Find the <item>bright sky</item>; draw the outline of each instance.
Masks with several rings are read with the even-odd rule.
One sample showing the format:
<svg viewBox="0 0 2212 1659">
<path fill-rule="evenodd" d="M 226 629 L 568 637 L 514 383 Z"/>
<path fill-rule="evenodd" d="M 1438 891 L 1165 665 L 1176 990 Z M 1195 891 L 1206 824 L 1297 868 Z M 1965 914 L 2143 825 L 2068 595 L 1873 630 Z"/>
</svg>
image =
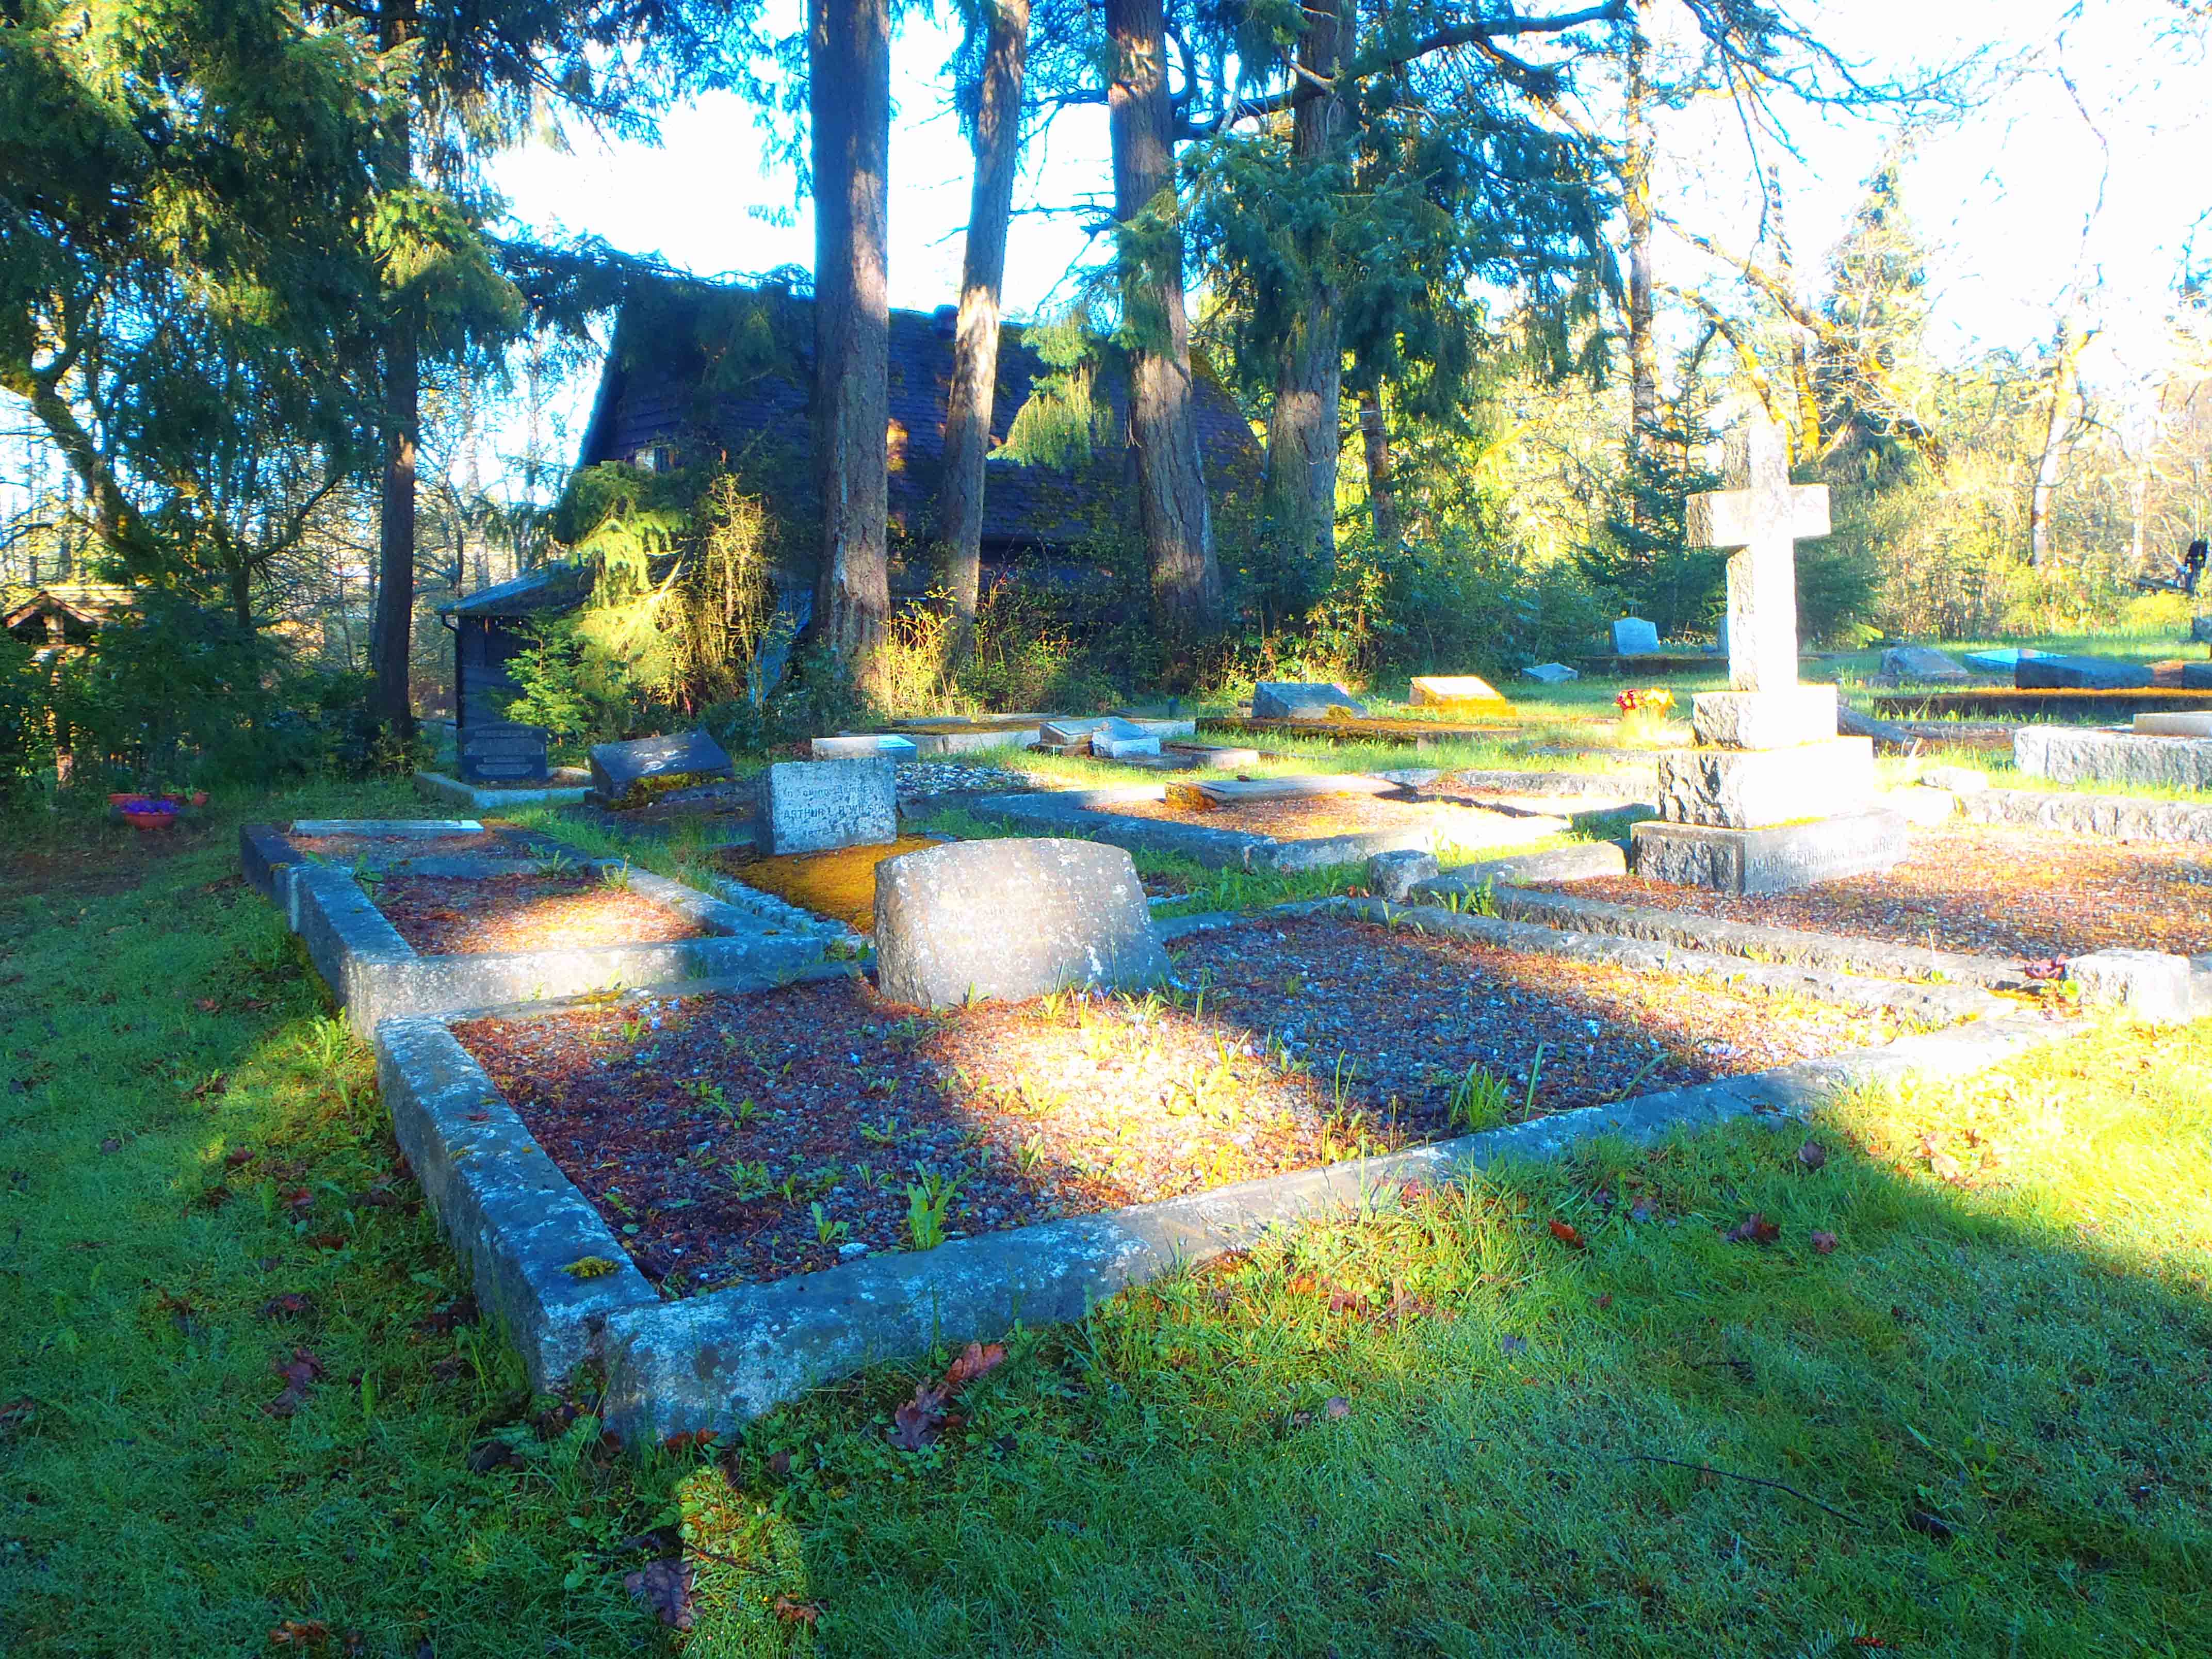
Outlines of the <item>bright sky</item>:
<svg viewBox="0 0 2212 1659">
<path fill-rule="evenodd" d="M 2087 370 L 2101 380 L 2132 379 L 2158 362 L 2176 276 L 2212 203 L 2212 79 L 2202 33 L 2191 32 L 2171 0 L 1800 0 L 1800 19 L 1875 77 L 1916 78 L 1983 52 L 1967 112 L 1920 136 L 1906 174 L 1906 204 L 1935 250 L 1930 262 L 1937 349 L 1960 353 L 1984 344 L 2031 347 L 2049 336 L 2060 299 L 2077 279 L 2097 285 L 2090 311 L 2104 329 Z M 586 144 L 565 155 L 540 149 L 506 158 L 498 174 L 518 216 L 541 228 L 588 231 L 702 274 L 763 271 L 781 264 L 811 264 L 811 222 L 787 173 L 763 177 L 752 112 L 732 97 L 671 111 L 660 149 Z M 890 281 L 894 305 L 924 310 L 955 297 L 971 164 L 939 74 L 954 43 L 949 29 L 915 20 L 895 47 Z M 1789 117 L 1799 158 L 1779 157 L 1790 232 L 1801 271 L 1814 271 L 1844 229 L 1894 123 L 1800 112 Z M 1669 204 L 1686 221 L 1740 227 L 1733 240 L 1749 240 L 1743 141 L 1725 106 L 1688 116 L 1664 137 L 1679 155 Z M 1029 164 L 1017 208 L 1094 200 L 1109 188 L 1103 110 L 1065 111 Z M 1008 304 L 1018 314 L 1043 301 L 1085 246 L 1076 217 L 1018 217 L 1009 254 Z"/>
</svg>

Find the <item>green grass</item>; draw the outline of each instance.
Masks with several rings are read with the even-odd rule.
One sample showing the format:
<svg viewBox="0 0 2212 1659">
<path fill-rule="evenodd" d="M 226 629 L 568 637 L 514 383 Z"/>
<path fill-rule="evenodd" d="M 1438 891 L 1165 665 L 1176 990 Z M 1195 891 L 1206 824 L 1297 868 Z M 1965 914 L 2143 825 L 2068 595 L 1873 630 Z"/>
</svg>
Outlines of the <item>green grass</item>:
<svg viewBox="0 0 2212 1659">
<path fill-rule="evenodd" d="M 374 1656 L 632 1655 L 670 1650 L 621 1583 L 659 1547 L 634 1540 L 683 1516 L 702 1543 L 698 1656 L 820 1649 L 837 1654 L 1832 1654 L 1861 1634 L 1932 1655 L 2195 1655 L 2211 1650 L 2212 1032 L 2091 1028 L 2045 1054 L 1966 1083 L 1841 1102 L 1813 1126 L 1826 1164 L 1807 1173 L 1789 1133 L 1748 1123 L 1650 1151 L 1598 1147 L 1560 1166 L 1513 1169 L 1272 1239 L 1242 1261 L 1116 1299 L 1080 1325 L 1021 1332 L 935 1449 L 902 1453 L 884 1437 L 893 1406 L 945 1360 L 879 1369 L 757 1424 L 726 1451 L 734 1488 L 696 1453 L 613 1455 L 590 1420 L 539 1416 L 495 1331 L 447 1319 L 465 1286 L 397 1161 L 362 1053 L 329 1020 L 266 907 L 238 884 L 228 822 L 143 864 L 128 832 L 68 820 L 27 834 L 33 851 L 92 857 L 8 866 L 0 907 L 0 1631 L 22 1656 L 267 1653 L 283 1620 L 320 1620 Z M 396 791 L 298 797 L 258 816 L 394 811 Z M 295 1415 L 267 1414 L 295 1347 L 323 1364 Z M 1723 1237 L 1754 1211 L 1781 1228 L 1766 1248 Z M 822 1609 L 815 1635 L 769 1611 L 777 1594 Z M 495 1438 L 517 1461 L 473 1474 L 470 1450 Z M 287 1293 L 312 1304 L 289 1319 L 260 1310 Z M 1960 1181 L 1938 1180 L 1923 1146 L 1960 1165 Z"/>
</svg>

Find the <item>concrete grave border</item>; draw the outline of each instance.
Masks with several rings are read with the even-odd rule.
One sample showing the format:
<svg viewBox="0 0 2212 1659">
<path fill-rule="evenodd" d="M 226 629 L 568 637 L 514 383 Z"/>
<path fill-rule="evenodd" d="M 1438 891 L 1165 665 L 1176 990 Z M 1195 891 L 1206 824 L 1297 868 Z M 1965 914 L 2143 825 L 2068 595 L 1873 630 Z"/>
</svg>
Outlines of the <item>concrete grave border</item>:
<svg viewBox="0 0 2212 1659">
<path fill-rule="evenodd" d="M 1510 945 L 1722 974 L 1778 990 L 1806 990 L 1965 1021 L 1881 1046 L 1575 1110 L 1389 1155 L 1314 1169 L 1175 1200 L 956 1240 L 927 1252 L 877 1255 L 813 1273 L 666 1302 L 637 1272 L 610 1229 L 556 1167 L 449 1028 L 459 1014 L 388 1018 L 375 1033 L 380 1079 L 404 1147 L 445 1230 L 470 1265 L 480 1301 L 510 1328 L 538 1386 L 551 1387 L 582 1362 L 604 1367 L 607 1425 L 634 1444 L 705 1427 L 724 1431 L 865 1365 L 924 1352 L 937 1342 L 994 1339 L 1018 1324 L 1075 1319 L 1126 1287 L 1249 1243 L 1278 1224 L 1387 1206 L 1405 1182 L 1438 1183 L 1510 1158 L 1553 1158 L 1601 1136 L 1644 1142 L 1734 1118 L 1798 1115 L 1850 1087 L 1916 1076 L 1959 1076 L 2000 1062 L 2080 1030 L 1965 988 L 1895 986 L 1707 956 L 1702 961 L 1619 940 L 1571 939 L 1547 930 L 1443 911 L 1334 900 L 1300 903 L 1245 916 L 1185 918 L 1176 934 L 1334 908 L 1388 915 Z M 561 1269 L 591 1256 L 612 1263 L 611 1271 L 581 1280 Z M 524 1018 L 556 1012 L 549 1006 L 503 1012 Z M 849 970 L 830 966 L 806 971 L 810 978 Z"/>
<path fill-rule="evenodd" d="M 2042 828 L 2090 836 L 2192 844 L 2212 844 L 2212 805 L 2106 793 L 2094 794 L 1993 788 L 1956 794 L 1960 813 L 1969 821 Z"/>
<path fill-rule="evenodd" d="M 558 767 L 550 769 L 551 781 L 544 786 L 520 788 L 479 787 L 446 774 L 420 769 L 412 775 L 416 792 L 429 799 L 450 801 L 479 812 L 495 814 L 502 810 L 528 806 L 556 806 L 582 803 L 591 793 L 588 771 L 580 768 Z"/>
<path fill-rule="evenodd" d="M 709 930 L 706 937 L 664 943 L 616 945 L 563 950 L 424 956 L 405 941 L 348 869 L 309 860 L 270 825 L 246 825 L 240 830 L 241 859 L 248 881 L 278 906 L 356 1031 L 367 1038 L 386 1017 L 516 1005 L 693 981 L 785 977 L 817 962 L 845 936 L 843 928 L 802 915 L 764 895 L 744 891 L 761 903 L 737 902 L 629 866 L 629 888 Z M 541 840 L 535 843 L 549 858 L 460 857 L 387 862 L 386 867 L 466 880 L 541 871 L 556 853 L 593 871 L 625 868 L 624 860 L 587 857 Z M 325 832 L 358 827 L 347 821 L 327 821 Z"/>
<path fill-rule="evenodd" d="M 1285 840 L 1250 832 L 1124 816 L 1105 809 L 1119 805 L 1165 800 L 1165 785 L 1131 785 L 1097 789 L 1024 795 L 1000 794 L 979 798 L 969 809 L 980 815 L 1056 834 L 1071 834 L 1129 848 L 1182 855 L 1208 868 L 1292 872 L 1361 862 L 1380 852 L 1430 849 L 1433 834 L 1419 829 L 1357 832 L 1342 836 Z"/>
</svg>

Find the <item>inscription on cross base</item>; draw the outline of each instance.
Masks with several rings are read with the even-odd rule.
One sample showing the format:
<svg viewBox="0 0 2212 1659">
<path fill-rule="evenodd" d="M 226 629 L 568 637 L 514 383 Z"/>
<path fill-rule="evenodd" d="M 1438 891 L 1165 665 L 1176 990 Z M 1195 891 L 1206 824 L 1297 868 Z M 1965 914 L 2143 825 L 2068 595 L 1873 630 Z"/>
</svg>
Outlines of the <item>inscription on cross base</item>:
<svg viewBox="0 0 2212 1659">
<path fill-rule="evenodd" d="M 1750 692 L 1785 690 L 1797 684 L 1797 637 L 1794 546 L 1796 541 L 1826 536 L 1830 531 L 1828 490 L 1825 485 L 1795 486 L 1790 482 L 1786 442 L 1781 430 L 1756 410 L 1729 441 L 1727 473 L 1732 489 L 1692 495 L 1687 501 L 1687 539 L 1691 544 L 1729 550 L 1727 612 L 1731 688 Z"/>
</svg>

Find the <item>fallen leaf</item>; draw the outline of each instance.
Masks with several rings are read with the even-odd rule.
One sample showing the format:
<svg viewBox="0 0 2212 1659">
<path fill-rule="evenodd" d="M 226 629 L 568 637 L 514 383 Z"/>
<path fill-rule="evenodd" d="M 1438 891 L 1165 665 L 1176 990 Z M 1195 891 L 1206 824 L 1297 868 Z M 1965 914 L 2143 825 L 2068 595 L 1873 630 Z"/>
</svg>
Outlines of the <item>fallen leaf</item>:
<svg viewBox="0 0 2212 1659">
<path fill-rule="evenodd" d="M 0 1438 L 6 1437 L 28 1425 L 36 1415 L 36 1403 L 29 1399 L 19 1399 L 0 1405 Z"/>
<path fill-rule="evenodd" d="M 1780 1228 L 1776 1224 L 1767 1220 L 1761 1212 L 1754 1212 L 1725 1235 L 1729 1243 L 1753 1243 L 1763 1246 L 1774 1243 L 1780 1237 Z"/>
<path fill-rule="evenodd" d="M 296 1213 L 304 1213 L 312 1208 L 314 1201 L 312 1191 L 307 1187 L 299 1186 L 284 1190 L 280 1195 L 280 1203 Z"/>
<path fill-rule="evenodd" d="M 226 1154 L 224 1162 L 227 1166 L 233 1169 L 240 1168 L 251 1162 L 255 1156 L 253 1150 L 246 1147 L 238 1147 Z"/>
<path fill-rule="evenodd" d="M 971 1342 L 936 1382 L 918 1384 L 913 1396 L 896 1408 L 888 1437 L 898 1449 L 917 1452 L 934 1443 L 949 1418 L 947 1407 L 966 1385 L 994 1370 L 1007 1358 L 1003 1345 Z"/>
<path fill-rule="evenodd" d="M 822 1610 L 819 1604 L 796 1601 L 786 1594 L 779 1594 L 772 1609 L 779 1621 L 785 1623 L 802 1623 L 811 1628 L 817 1623 Z"/>
<path fill-rule="evenodd" d="M 1612 1293 L 1608 1292 L 1601 1294 L 1597 1300 L 1596 1305 L 1600 1310 L 1609 1309 L 1613 1303 L 1613 1298 Z"/>
<path fill-rule="evenodd" d="M 220 1011 L 221 1004 L 219 999 L 210 997 L 198 998 L 195 1005 L 201 1012 L 213 1014 Z"/>
<path fill-rule="evenodd" d="M 1516 1355 L 1525 1352 L 1528 1346 L 1526 1338 L 1509 1334 L 1501 1339 L 1500 1348 L 1503 1354 L 1509 1356 Z"/>
<path fill-rule="evenodd" d="M 223 1073 L 217 1070 L 188 1091 L 187 1098 L 200 1099 L 210 1097 L 220 1097 L 227 1094 L 227 1081 Z M 254 1007 L 261 1005 L 248 1005 Z"/>
<path fill-rule="evenodd" d="M 280 1418 L 290 1417 L 306 1400 L 307 1389 L 323 1374 L 324 1368 L 318 1357 L 304 1347 L 296 1347 L 289 1361 L 281 1357 L 273 1363 L 276 1373 L 284 1379 L 286 1387 L 279 1395 L 263 1407 L 267 1413 Z"/>
<path fill-rule="evenodd" d="M 298 1621 L 285 1619 L 270 1631 L 269 1637 L 272 1644 L 281 1647 L 289 1646 L 304 1650 L 318 1648 L 328 1643 L 331 1633 L 326 1624 L 320 1620 Z"/>
<path fill-rule="evenodd" d="M 1558 1219 L 1552 1219 L 1548 1224 L 1551 1234 L 1562 1243 L 1573 1249 L 1584 1249 L 1587 1243 L 1577 1230 L 1571 1224 Z"/>
<path fill-rule="evenodd" d="M 1816 1252 L 1823 1255 L 1832 1253 L 1837 1247 L 1838 1242 L 1837 1236 L 1832 1231 L 1815 1230 L 1810 1235 L 1810 1240 Z"/>
<path fill-rule="evenodd" d="M 792 1454 L 787 1449 L 780 1449 L 770 1455 L 767 1462 L 769 1473 L 777 1479 L 788 1478 L 793 1466 Z"/>
<path fill-rule="evenodd" d="M 678 1557 L 658 1559 L 624 1577 L 624 1587 L 636 1603 L 652 1611 L 661 1624 L 675 1630 L 691 1630 L 695 1617 L 692 1604 L 692 1569 Z"/>
<path fill-rule="evenodd" d="M 1947 1152 L 1936 1152 L 1929 1159 L 1929 1172 L 1938 1179 L 1947 1182 L 1954 1182 L 1961 1177 L 1963 1168 L 1955 1158 Z"/>
<path fill-rule="evenodd" d="M 2064 975 L 2067 965 L 2066 959 L 2057 957 L 2048 957 L 2028 962 L 2024 968 L 2025 976 L 2032 981 L 2051 981 L 2062 979 Z"/>
<path fill-rule="evenodd" d="M 1649 1221 L 1655 1212 L 1655 1207 L 1648 1199 L 1639 1198 L 1632 1206 L 1630 1214 L 1632 1223 L 1640 1224 Z"/>
<path fill-rule="evenodd" d="M 118 1137 L 111 1136 L 102 1139 L 100 1148 L 102 1153 L 112 1154 L 121 1150 L 124 1142 Z"/>
<path fill-rule="evenodd" d="M 289 1319 L 307 1316 L 313 1312 L 313 1300 L 299 1292 L 286 1292 L 269 1299 L 259 1308 L 259 1316 L 265 1319 Z"/>
<path fill-rule="evenodd" d="M 1006 1351 L 1002 1344 L 984 1345 L 972 1340 L 962 1354 L 951 1363 L 941 1383 L 950 1395 L 955 1395 L 969 1383 L 988 1373 L 1006 1360 Z"/>
<path fill-rule="evenodd" d="M 483 1474 L 502 1468 L 520 1465 L 523 1461 L 514 1449 L 506 1441 L 495 1438 L 479 1443 L 470 1449 L 465 1459 L 466 1466 L 472 1474 Z"/>
<path fill-rule="evenodd" d="M 676 1433 L 666 1437 L 662 1443 L 664 1450 L 678 1454 L 693 1449 L 704 1449 L 711 1445 L 719 1436 L 714 1429 L 696 1429 Z"/>
<path fill-rule="evenodd" d="M 306 1241 L 311 1247 L 320 1249 L 333 1250 L 343 1248 L 347 1242 L 343 1235 L 335 1232 L 319 1232 L 307 1237 Z"/>
<path fill-rule="evenodd" d="M 1325 1401 L 1322 1410 L 1324 1416 L 1330 1420 L 1340 1419 L 1348 1415 L 1351 1408 L 1349 1400 L 1344 1396 L 1334 1396 Z"/>
<path fill-rule="evenodd" d="M 1798 1150 L 1796 1156 L 1798 1164 L 1808 1172 L 1820 1170 L 1826 1164 L 1826 1154 L 1824 1147 L 1815 1140 L 1808 1139 Z"/>
</svg>

